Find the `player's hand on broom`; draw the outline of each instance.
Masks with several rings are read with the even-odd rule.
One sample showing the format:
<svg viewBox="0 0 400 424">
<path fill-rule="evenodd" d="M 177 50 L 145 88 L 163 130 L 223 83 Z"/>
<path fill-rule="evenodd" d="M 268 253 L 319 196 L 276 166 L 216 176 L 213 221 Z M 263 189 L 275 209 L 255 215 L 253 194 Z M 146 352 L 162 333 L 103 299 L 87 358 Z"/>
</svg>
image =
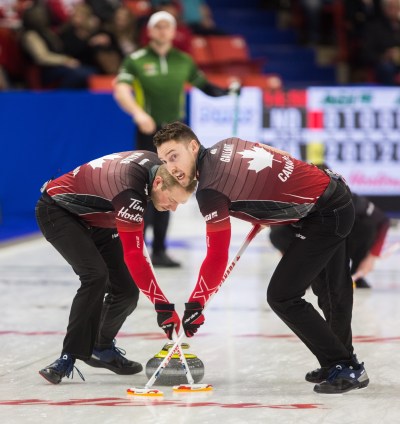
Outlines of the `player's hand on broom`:
<svg viewBox="0 0 400 424">
<path fill-rule="evenodd" d="M 241 93 L 241 88 L 242 88 L 240 80 L 234 79 L 229 85 L 227 90 L 229 95 L 235 95 L 239 96 Z"/>
<path fill-rule="evenodd" d="M 191 338 L 197 332 L 199 327 L 204 324 L 205 318 L 203 312 L 203 306 L 198 302 L 190 302 L 185 304 L 185 309 L 182 321 L 183 328 L 186 336 Z"/>
<path fill-rule="evenodd" d="M 172 341 L 174 329 L 178 335 L 180 327 L 181 323 L 178 315 L 175 310 L 174 304 L 168 304 L 170 303 L 162 304 L 157 304 L 156 302 L 155 307 L 157 314 L 157 320 L 159 327 L 161 327 L 166 334 L 169 339 Z"/>
</svg>

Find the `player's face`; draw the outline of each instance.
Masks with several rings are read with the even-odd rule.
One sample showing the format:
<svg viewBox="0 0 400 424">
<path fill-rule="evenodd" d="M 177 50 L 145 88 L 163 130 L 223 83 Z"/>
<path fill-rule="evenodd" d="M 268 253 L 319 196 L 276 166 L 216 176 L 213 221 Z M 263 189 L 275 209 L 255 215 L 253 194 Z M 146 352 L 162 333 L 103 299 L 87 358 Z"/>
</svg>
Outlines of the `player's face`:
<svg viewBox="0 0 400 424">
<path fill-rule="evenodd" d="M 162 20 L 149 29 L 148 27 L 148 34 L 151 41 L 157 44 L 161 44 L 172 43 L 175 37 L 176 31 L 175 26 L 171 23 L 165 20 Z"/>
<path fill-rule="evenodd" d="M 152 200 L 155 207 L 158 211 L 169 211 L 167 210 L 175 211 L 179 204 L 186 203 L 189 198 L 191 194 L 187 192 L 184 188 L 177 185 L 169 189 L 163 190 L 161 189 L 162 181 L 161 184 L 153 187 L 152 194 Z"/>
<path fill-rule="evenodd" d="M 196 164 L 196 160 L 199 147 L 195 140 L 193 140 L 188 144 L 172 140 L 164 143 L 159 147 L 157 149 L 158 156 L 166 166 L 171 175 L 175 177 L 182 186 L 187 187 L 195 178 Z"/>
</svg>

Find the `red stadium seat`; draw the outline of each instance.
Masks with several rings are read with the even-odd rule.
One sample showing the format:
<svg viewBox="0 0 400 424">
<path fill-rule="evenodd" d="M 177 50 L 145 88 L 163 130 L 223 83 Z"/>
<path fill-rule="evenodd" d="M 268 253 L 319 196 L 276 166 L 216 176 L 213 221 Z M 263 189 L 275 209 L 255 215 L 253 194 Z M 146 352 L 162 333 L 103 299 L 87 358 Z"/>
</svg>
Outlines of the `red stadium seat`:
<svg viewBox="0 0 400 424">
<path fill-rule="evenodd" d="M 208 36 L 207 40 L 213 64 L 218 66 L 220 72 L 242 75 L 253 73 L 260 73 L 263 65 L 264 60 L 251 59 L 246 41 L 242 36 L 236 35 L 228 35 L 226 36 Z"/>
<path fill-rule="evenodd" d="M 23 55 L 18 40 L 16 31 L 10 28 L 4 28 L 0 27 L 0 63 L 9 74 L 13 77 L 19 77 L 23 76 L 24 72 L 24 67 L 25 63 Z"/>
<path fill-rule="evenodd" d="M 136 18 L 150 15 L 151 11 L 151 3 L 150 1 L 142 0 L 124 0 L 124 5 L 130 9 L 133 14 Z"/>
<path fill-rule="evenodd" d="M 115 75 L 93 75 L 89 77 L 88 83 L 88 87 L 90 91 L 95 92 L 112 92 L 113 90 L 113 82 L 115 78 Z"/>
<path fill-rule="evenodd" d="M 279 75 L 273 74 L 249 74 L 242 77 L 242 82 L 243 86 L 255 86 L 260 88 L 264 90 L 278 90 L 282 89 L 282 81 Z"/>
<path fill-rule="evenodd" d="M 274 74 L 248 74 L 241 77 L 233 74 L 215 73 L 206 72 L 206 76 L 209 81 L 223 88 L 228 88 L 230 84 L 234 81 L 239 81 L 242 86 L 258 87 L 264 90 L 282 90 L 282 80 L 278 75 Z"/>
<path fill-rule="evenodd" d="M 210 52 L 209 46 L 206 37 L 200 36 L 193 36 L 191 44 L 192 52 L 192 56 L 197 65 L 202 68 L 204 66 L 210 65 L 214 62 Z"/>
<path fill-rule="evenodd" d="M 219 63 L 224 63 L 228 62 L 241 61 L 246 62 L 250 59 L 247 44 L 245 40 L 242 36 L 232 35 L 228 35 L 226 36 L 210 36 L 207 38 L 210 51 L 214 62 Z"/>
<path fill-rule="evenodd" d="M 242 83 L 241 79 L 237 76 L 230 74 L 216 73 L 206 72 L 206 76 L 208 80 L 209 81 L 214 84 L 222 88 L 228 88 L 231 83 L 235 81 L 240 81 L 238 82 Z"/>
</svg>

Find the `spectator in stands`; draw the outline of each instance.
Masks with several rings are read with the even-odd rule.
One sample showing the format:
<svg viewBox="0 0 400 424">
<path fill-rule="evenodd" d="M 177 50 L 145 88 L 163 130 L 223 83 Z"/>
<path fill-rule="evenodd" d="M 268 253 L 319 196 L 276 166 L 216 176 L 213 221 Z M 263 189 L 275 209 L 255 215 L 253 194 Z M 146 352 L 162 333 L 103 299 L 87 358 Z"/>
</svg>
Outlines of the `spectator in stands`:
<svg viewBox="0 0 400 424">
<path fill-rule="evenodd" d="M 45 4 L 49 12 L 52 24 L 57 27 L 68 22 L 72 14 L 73 9 L 76 4 L 84 3 L 84 0 L 45 0 Z"/>
<path fill-rule="evenodd" d="M 124 6 L 120 6 L 115 12 L 111 23 L 108 27 L 114 42 L 122 58 L 134 52 L 138 46 L 138 41 L 136 20 L 130 9 Z"/>
<path fill-rule="evenodd" d="M 70 55 L 84 64 L 96 69 L 96 73 L 111 74 L 116 74 L 121 62 L 121 57 L 117 49 L 113 43 L 110 35 L 105 31 L 100 28 L 100 20 L 93 14 L 89 5 L 85 4 L 78 4 L 74 6 L 70 21 L 64 29 L 60 32 L 60 36 L 64 44 L 65 51 Z"/>
<path fill-rule="evenodd" d="M 54 84 L 60 88 L 74 89 L 87 87 L 87 83 L 88 77 L 96 72 L 91 68 L 83 65 L 76 59 L 71 56 L 66 54 L 64 50 L 62 40 L 51 30 L 48 12 L 44 6 L 37 4 L 25 10 L 22 17 L 23 23 L 23 30 L 21 39 L 22 47 L 34 64 L 40 67 L 42 84 L 46 86 Z"/>
<path fill-rule="evenodd" d="M 363 32 L 365 23 L 371 19 L 382 15 L 381 0 L 353 0 L 344 2 L 346 25 L 348 26 L 351 33 L 359 37 Z"/>
<path fill-rule="evenodd" d="M 198 69 L 193 60 L 189 55 L 173 47 L 172 43 L 175 36 L 176 20 L 172 15 L 164 11 L 152 14 L 147 24 L 150 41 L 148 45 L 125 58 L 116 80 L 114 91 L 114 97 L 121 108 L 130 115 L 136 124 L 136 141 L 138 150 L 155 150 L 153 142 L 153 136 L 158 129 L 171 122 L 185 119 L 185 82 L 197 87 L 207 94 L 216 97 L 228 94 L 236 88 L 231 86 L 231 90 L 223 89 L 208 82 L 203 73 Z M 165 267 L 176 267 L 181 265 L 168 256 L 166 249 L 166 237 L 169 220 L 169 212 L 159 212 L 149 205 L 146 211 L 145 220 L 145 227 L 153 227 L 152 262 L 154 266 Z"/>
<path fill-rule="evenodd" d="M 400 0 L 382 0 L 382 15 L 379 15 L 367 22 L 364 27 L 363 46 L 363 56 L 364 64 L 371 67 L 375 73 L 375 78 L 378 83 L 389 85 L 400 85 Z"/>
<path fill-rule="evenodd" d="M 94 14 L 100 19 L 102 23 L 108 23 L 112 21 L 114 14 L 117 9 L 123 5 L 124 1 L 122 0 L 86 0 L 86 3 L 91 6 Z"/>
<path fill-rule="evenodd" d="M 179 4 L 178 0 L 174 1 L 168 0 L 163 0 L 158 3 L 158 5 L 153 8 L 154 13 L 160 11 L 165 11 L 171 14 L 176 20 L 177 24 L 175 37 L 173 41 L 173 46 L 189 54 L 193 53 L 192 52 L 191 45 L 193 36 L 192 31 L 189 26 L 184 23 L 181 16 L 181 8 Z M 148 33 L 148 30 L 146 26 L 142 26 L 140 37 L 140 45 L 143 46 L 147 45 L 150 41 Z"/>
<path fill-rule="evenodd" d="M 381 9 L 380 0 L 353 0 L 344 2 L 344 15 L 346 31 L 347 54 L 346 60 L 352 74 L 350 79 L 353 81 L 365 80 L 365 65 L 363 62 L 363 49 L 365 26 L 367 22 L 381 13 Z"/>
<path fill-rule="evenodd" d="M 219 29 L 216 25 L 214 21 L 212 12 L 210 8 L 204 0 L 180 0 L 182 7 L 182 14 L 183 20 L 191 29 L 194 34 L 205 35 L 223 35 L 226 33 Z"/>
<path fill-rule="evenodd" d="M 30 7 L 34 4 L 34 0 L 0 0 L 0 26 L 11 28 L 19 28 L 21 24 L 21 19 L 23 12 L 26 8 Z"/>
<path fill-rule="evenodd" d="M 334 37 L 332 25 L 322 25 L 323 6 L 332 4 L 334 0 L 300 0 L 300 6 L 305 21 L 303 27 L 303 33 L 302 35 L 304 43 L 313 46 L 321 44 L 325 37 L 326 41 L 333 42 L 332 38 Z"/>
<path fill-rule="evenodd" d="M 1 65 L 0 66 L 0 91 L 3 90 L 5 90 L 9 88 L 8 77 L 7 79 L 6 73 Z"/>
</svg>

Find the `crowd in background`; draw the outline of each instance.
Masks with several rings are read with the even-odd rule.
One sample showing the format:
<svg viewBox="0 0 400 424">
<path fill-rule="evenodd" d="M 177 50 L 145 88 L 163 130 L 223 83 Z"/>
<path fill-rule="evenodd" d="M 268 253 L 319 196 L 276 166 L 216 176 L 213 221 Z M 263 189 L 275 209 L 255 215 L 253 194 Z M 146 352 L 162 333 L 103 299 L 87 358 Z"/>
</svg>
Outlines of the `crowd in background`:
<svg viewBox="0 0 400 424">
<path fill-rule="evenodd" d="M 0 89 L 34 87 L 33 79 L 39 79 L 44 88 L 86 88 L 88 76 L 95 74 L 116 74 L 123 58 L 148 42 L 146 24 L 149 14 L 159 10 L 166 10 L 176 17 L 178 24 L 175 46 L 190 54 L 193 34 L 209 35 L 225 34 L 214 22 L 212 10 L 204 0 L 157 0 L 138 2 L 149 7 L 139 13 L 132 6 L 133 0 L 3 0 L 0 4 Z M 400 0 L 280 0 L 266 1 L 260 0 L 259 9 L 274 9 L 278 14 L 284 10 L 290 17 L 290 26 L 297 31 L 299 45 L 317 46 L 324 43 L 345 46 L 344 59 L 351 70 L 351 82 L 370 82 L 392 85 L 400 85 Z M 1 31 L 13 32 L 14 37 L 12 47 L 4 45 L 6 37 Z M 334 11 L 340 5 L 342 23 L 335 22 Z M 240 34 L 240 22 L 236 33 Z"/>
<path fill-rule="evenodd" d="M 342 44 L 344 52 L 344 59 L 352 72 L 352 82 L 373 82 L 388 85 L 400 85 L 400 0 L 299 0 L 300 15 L 304 20 L 300 33 L 300 37 L 305 43 L 316 44 L 323 42 L 333 42 L 333 44 Z M 340 2 L 340 17 L 343 22 L 327 22 L 327 14 Z"/>
<path fill-rule="evenodd" d="M 146 12 L 136 17 L 127 0 L 8 0 L 0 4 L 0 26 L 11 28 L 17 35 L 19 58 L 14 54 L 12 60 L 22 63 L 21 75 L 7 71 L 7 63 L 0 68 L 0 87 L 5 88 L 15 81 L 29 84 L 30 78 L 39 76 L 45 88 L 56 86 L 60 88 L 86 88 L 88 77 L 93 74 L 116 74 L 125 56 L 133 52 L 148 42 L 146 23 L 150 14 L 160 10 L 165 10 L 174 15 L 178 22 L 175 46 L 189 53 L 191 48 L 191 38 L 193 34 L 221 34 L 213 21 L 211 12 L 206 3 L 199 1 L 167 1 L 153 0 Z"/>
</svg>

